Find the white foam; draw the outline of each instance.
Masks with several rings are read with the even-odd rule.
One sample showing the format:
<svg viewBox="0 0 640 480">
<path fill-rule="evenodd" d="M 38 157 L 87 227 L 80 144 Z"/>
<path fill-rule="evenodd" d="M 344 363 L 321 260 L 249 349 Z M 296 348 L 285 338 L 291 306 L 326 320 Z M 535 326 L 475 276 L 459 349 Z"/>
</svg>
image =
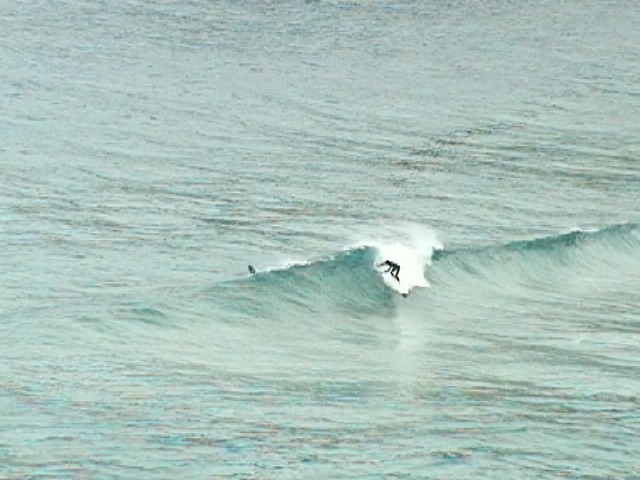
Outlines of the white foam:
<svg viewBox="0 0 640 480">
<path fill-rule="evenodd" d="M 415 287 L 429 287 L 429 283 L 425 276 L 424 267 L 431 264 L 431 258 L 434 251 L 444 248 L 434 231 L 421 225 L 413 224 L 407 224 L 398 226 L 385 226 L 382 230 L 376 227 L 376 234 L 368 241 L 360 241 L 357 245 L 367 245 L 375 248 L 378 252 L 375 264 L 379 264 L 385 260 L 389 260 L 396 263 L 400 266 L 399 281 L 384 272 L 385 268 L 379 270 L 386 285 L 400 293 L 405 294 Z"/>
<path fill-rule="evenodd" d="M 427 287 L 430 285 L 424 275 L 424 267 L 426 264 L 426 257 L 419 252 L 405 245 L 398 243 L 384 244 L 377 246 L 379 252 L 379 256 L 376 260 L 376 264 L 385 260 L 389 260 L 396 263 L 400 266 L 400 270 L 398 274 L 399 281 L 394 278 L 389 274 L 382 271 L 383 279 L 388 286 L 401 293 L 408 293 L 413 287 Z"/>
</svg>

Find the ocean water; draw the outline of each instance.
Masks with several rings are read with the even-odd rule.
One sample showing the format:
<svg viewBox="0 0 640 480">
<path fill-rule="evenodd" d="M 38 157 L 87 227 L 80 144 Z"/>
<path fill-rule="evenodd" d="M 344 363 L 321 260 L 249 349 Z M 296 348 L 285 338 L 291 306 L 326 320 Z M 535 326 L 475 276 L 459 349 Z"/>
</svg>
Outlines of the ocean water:
<svg viewBox="0 0 640 480">
<path fill-rule="evenodd" d="M 640 7 L 636 1 L 281 1 L 0 1 L 0 479 L 331 478 L 537 478 L 640 479 Z M 400 264 L 399 284 L 375 266 L 387 258 Z"/>
</svg>

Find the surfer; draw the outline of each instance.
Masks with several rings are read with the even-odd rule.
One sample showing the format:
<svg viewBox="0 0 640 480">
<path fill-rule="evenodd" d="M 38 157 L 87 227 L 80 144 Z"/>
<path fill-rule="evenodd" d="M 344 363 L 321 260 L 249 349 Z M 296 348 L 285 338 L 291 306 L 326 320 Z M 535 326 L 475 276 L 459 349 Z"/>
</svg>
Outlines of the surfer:
<svg viewBox="0 0 640 480">
<path fill-rule="evenodd" d="M 251 265 L 248 265 L 248 270 L 250 274 L 255 274 L 256 272 L 255 268 Z"/>
<path fill-rule="evenodd" d="M 387 270 L 385 270 L 385 274 L 387 272 L 399 282 L 399 276 L 400 267 L 398 264 L 388 260 L 385 260 L 385 261 L 377 265 L 378 267 L 387 266 Z"/>
</svg>

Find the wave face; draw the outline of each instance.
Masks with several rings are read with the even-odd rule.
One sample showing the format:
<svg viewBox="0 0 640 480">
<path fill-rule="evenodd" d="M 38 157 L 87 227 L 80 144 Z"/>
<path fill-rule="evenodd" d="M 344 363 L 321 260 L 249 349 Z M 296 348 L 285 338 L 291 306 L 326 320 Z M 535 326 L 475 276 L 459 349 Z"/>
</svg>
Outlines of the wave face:
<svg viewBox="0 0 640 480">
<path fill-rule="evenodd" d="M 552 282 L 560 274 L 600 277 L 624 271 L 637 262 L 640 245 L 640 230 L 637 224 L 621 224 L 607 227 L 599 230 L 574 230 L 567 233 L 529 240 L 515 241 L 502 245 L 471 249 L 442 250 L 436 252 L 433 259 L 440 272 L 446 272 L 446 275 L 457 275 L 462 283 L 464 279 L 481 278 L 507 286 L 520 283 L 527 278 L 532 281 L 537 278 L 541 284 Z"/>
<path fill-rule="evenodd" d="M 259 272 L 250 278 L 233 283 L 242 293 L 247 302 L 252 301 L 257 309 L 251 313 L 263 316 L 276 316 L 285 312 L 336 312 L 344 312 L 356 316 L 375 312 L 389 305 L 392 294 L 385 286 L 382 280 L 373 267 L 376 256 L 375 248 L 360 247 L 339 253 L 333 257 Z"/>
</svg>

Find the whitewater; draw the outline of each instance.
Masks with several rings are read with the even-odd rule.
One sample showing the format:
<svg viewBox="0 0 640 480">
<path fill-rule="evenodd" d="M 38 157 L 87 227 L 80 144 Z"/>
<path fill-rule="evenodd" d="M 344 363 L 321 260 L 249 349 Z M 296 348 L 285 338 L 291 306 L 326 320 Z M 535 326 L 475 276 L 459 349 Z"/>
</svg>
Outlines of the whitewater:
<svg viewBox="0 0 640 480">
<path fill-rule="evenodd" d="M 640 479 L 640 275 L 639 8 L 631 1 L 584 2 L 252 1 L 0 2 L 0 479 L 327 479 Z M 379 265 L 386 260 L 399 264 L 398 281 Z"/>
</svg>

